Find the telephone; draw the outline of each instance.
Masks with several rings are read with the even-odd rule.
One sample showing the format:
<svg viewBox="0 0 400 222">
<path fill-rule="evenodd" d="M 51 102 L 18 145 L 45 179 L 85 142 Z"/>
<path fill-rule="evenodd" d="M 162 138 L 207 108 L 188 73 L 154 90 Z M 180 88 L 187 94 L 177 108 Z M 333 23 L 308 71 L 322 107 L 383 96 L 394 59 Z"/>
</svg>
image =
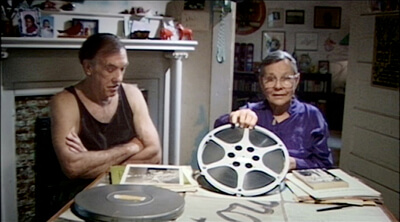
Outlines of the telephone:
<svg viewBox="0 0 400 222">
<path fill-rule="evenodd" d="M 224 12 L 222 13 L 227 13 L 231 12 L 231 0 L 215 0 L 217 1 L 213 1 L 213 10 L 215 11 Z"/>
<path fill-rule="evenodd" d="M 218 32 L 217 47 L 217 52 L 216 59 L 218 63 L 223 63 L 225 60 L 225 21 L 224 21 L 226 14 L 231 12 L 232 11 L 231 6 L 231 0 L 215 0 L 217 1 L 213 1 L 213 11 L 216 12 L 220 13 L 219 18 L 220 16 L 220 24 Z"/>
</svg>

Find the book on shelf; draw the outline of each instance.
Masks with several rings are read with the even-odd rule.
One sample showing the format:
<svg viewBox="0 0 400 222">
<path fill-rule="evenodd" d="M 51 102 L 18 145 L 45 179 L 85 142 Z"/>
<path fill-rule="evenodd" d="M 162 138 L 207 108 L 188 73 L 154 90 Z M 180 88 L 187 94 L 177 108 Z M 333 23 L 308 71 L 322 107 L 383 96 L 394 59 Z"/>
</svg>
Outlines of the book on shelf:
<svg viewBox="0 0 400 222">
<path fill-rule="evenodd" d="M 347 182 L 325 169 L 303 169 L 301 170 L 293 170 L 292 172 L 294 176 L 295 176 L 307 185 L 313 189 L 320 189 L 339 188 L 348 187 L 349 185 Z"/>
<path fill-rule="evenodd" d="M 196 191 L 198 187 L 198 183 L 192 176 L 192 170 L 190 166 L 175 166 L 167 165 L 145 164 L 129 164 L 126 165 L 120 180 L 120 184 L 148 185 L 152 185 L 172 190 L 178 192 L 183 192 Z"/>
</svg>

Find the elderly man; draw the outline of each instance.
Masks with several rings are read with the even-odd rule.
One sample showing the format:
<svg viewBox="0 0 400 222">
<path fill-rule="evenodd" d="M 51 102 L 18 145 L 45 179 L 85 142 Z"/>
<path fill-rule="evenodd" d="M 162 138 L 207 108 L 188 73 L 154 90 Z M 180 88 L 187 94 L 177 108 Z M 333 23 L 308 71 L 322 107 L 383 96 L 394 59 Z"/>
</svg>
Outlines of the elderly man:
<svg viewBox="0 0 400 222">
<path fill-rule="evenodd" d="M 115 35 L 101 33 L 90 36 L 83 44 L 79 52 L 79 59 L 86 77 L 75 85 L 67 88 L 53 97 L 51 103 L 52 137 L 53 145 L 63 171 L 68 178 L 74 179 L 78 178 L 91 179 L 106 171 L 113 165 L 132 163 L 161 163 L 161 148 L 158 133 L 150 117 L 145 100 L 141 92 L 135 85 L 123 83 L 124 73 L 129 63 L 125 47 Z"/>
</svg>

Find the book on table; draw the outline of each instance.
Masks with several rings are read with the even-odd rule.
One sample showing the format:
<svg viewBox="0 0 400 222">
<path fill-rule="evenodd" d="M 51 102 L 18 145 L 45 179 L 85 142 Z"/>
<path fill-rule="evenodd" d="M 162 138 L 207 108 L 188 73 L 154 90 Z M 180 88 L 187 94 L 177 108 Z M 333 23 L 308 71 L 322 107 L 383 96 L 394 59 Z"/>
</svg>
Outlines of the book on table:
<svg viewBox="0 0 400 222">
<path fill-rule="evenodd" d="M 332 173 L 325 169 L 303 169 L 301 170 L 293 170 L 292 172 L 294 176 L 299 179 L 307 185 L 313 189 L 322 189 L 337 188 L 341 188 L 348 187 L 349 186 L 348 182 L 345 181 L 336 175 Z"/>
<path fill-rule="evenodd" d="M 294 194 L 299 201 L 307 201 L 311 200 L 315 201 L 328 200 L 337 200 L 341 199 L 354 200 L 372 200 L 376 202 L 380 202 L 382 197 L 381 198 L 381 193 L 372 188 L 365 184 L 357 178 L 352 176 L 348 174 L 344 171 L 340 169 L 330 169 L 326 170 L 349 184 L 347 187 L 334 187 L 323 189 L 313 189 L 302 180 L 295 176 L 293 172 L 286 174 L 286 180 L 287 178 L 286 184 Z"/>
</svg>

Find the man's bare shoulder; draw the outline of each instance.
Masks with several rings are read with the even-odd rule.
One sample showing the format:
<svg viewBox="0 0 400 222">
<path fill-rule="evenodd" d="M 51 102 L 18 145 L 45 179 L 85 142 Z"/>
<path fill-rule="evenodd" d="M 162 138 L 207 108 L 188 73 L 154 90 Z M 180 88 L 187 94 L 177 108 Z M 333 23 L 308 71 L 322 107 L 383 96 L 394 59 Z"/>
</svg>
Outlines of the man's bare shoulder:
<svg viewBox="0 0 400 222">
<path fill-rule="evenodd" d="M 131 84 L 123 83 L 122 85 L 123 87 L 129 103 L 131 107 L 133 110 L 133 112 L 138 113 L 138 111 L 143 110 L 144 110 L 143 107 L 147 107 L 146 104 L 144 97 L 141 91 L 138 87 L 137 84 Z"/>
<path fill-rule="evenodd" d="M 50 107 L 53 109 L 64 109 L 71 110 L 72 107 L 76 107 L 77 106 L 77 102 L 74 95 L 71 93 L 65 90 L 62 91 L 54 95 L 51 99 L 50 103 Z"/>
<path fill-rule="evenodd" d="M 122 85 L 124 90 L 127 95 L 140 93 L 141 91 L 138 87 L 138 85 L 137 84 L 123 83 Z"/>
</svg>

